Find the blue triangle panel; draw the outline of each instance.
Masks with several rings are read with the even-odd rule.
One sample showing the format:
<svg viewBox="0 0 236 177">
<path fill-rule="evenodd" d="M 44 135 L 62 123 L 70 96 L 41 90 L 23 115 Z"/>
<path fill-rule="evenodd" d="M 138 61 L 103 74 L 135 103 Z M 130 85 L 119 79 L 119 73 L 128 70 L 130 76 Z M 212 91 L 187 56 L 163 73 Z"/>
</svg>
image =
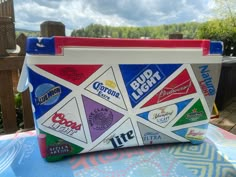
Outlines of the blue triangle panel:
<svg viewBox="0 0 236 177">
<path fill-rule="evenodd" d="M 155 89 L 173 73 L 182 65 L 180 64 L 151 64 L 149 65 L 141 64 L 135 65 L 128 64 L 124 65 L 119 65 L 122 75 L 130 100 L 132 107 L 134 107 L 139 103 L 148 95 Z"/>
<path fill-rule="evenodd" d="M 187 100 L 177 103 L 176 104 L 178 108 L 177 116 L 193 99 L 188 99 L 190 100 Z"/>
<path fill-rule="evenodd" d="M 138 114 L 138 116 L 145 119 L 145 120 L 149 120 L 148 119 L 149 112 L 143 112 L 145 113 Z"/>
<path fill-rule="evenodd" d="M 29 81 L 33 87 L 33 91 L 31 94 L 31 100 L 35 108 L 35 113 L 34 111 L 35 117 L 36 119 L 40 118 L 43 115 L 58 103 L 63 99 L 70 93 L 71 93 L 71 90 L 65 87 L 60 84 L 40 75 L 29 68 L 28 69 Z"/>
</svg>

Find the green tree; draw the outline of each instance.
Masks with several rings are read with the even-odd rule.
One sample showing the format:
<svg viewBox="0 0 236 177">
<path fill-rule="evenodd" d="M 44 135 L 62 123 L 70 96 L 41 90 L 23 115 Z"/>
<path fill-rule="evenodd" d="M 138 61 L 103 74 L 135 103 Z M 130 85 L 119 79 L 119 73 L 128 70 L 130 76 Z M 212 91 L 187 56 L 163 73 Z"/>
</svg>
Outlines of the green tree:
<svg viewBox="0 0 236 177">
<path fill-rule="evenodd" d="M 236 1 L 234 0 L 214 0 L 216 6 L 215 6 L 214 10 L 217 16 L 221 18 L 230 19 L 231 22 L 234 27 L 236 27 Z"/>
<path fill-rule="evenodd" d="M 224 42 L 224 55 L 228 56 L 232 55 L 235 56 L 236 54 L 236 28 L 232 25 L 231 21 L 232 22 L 230 18 L 226 19 L 217 19 L 206 22 L 202 24 L 199 28 L 197 32 L 197 37 L 201 39 L 208 39 L 213 40 L 220 41 Z"/>
</svg>

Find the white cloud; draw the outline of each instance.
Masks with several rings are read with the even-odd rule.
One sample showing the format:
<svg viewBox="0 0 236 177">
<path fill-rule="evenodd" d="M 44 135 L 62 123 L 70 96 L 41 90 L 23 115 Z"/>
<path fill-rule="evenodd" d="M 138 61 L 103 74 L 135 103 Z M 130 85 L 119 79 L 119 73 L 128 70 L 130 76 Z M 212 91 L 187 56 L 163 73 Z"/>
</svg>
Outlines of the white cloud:
<svg viewBox="0 0 236 177">
<path fill-rule="evenodd" d="M 67 30 L 71 30 L 87 26 L 92 23 L 96 23 L 105 25 L 120 26 L 151 26 L 163 24 L 178 23 L 192 21 L 201 21 L 206 20 L 206 17 L 209 16 L 212 5 L 212 0 L 49 0 L 14 0 L 15 5 L 16 27 L 29 29 L 38 30 L 41 23 L 48 20 L 53 21 L 60 21 L 65 24 Z"/>
</svg>

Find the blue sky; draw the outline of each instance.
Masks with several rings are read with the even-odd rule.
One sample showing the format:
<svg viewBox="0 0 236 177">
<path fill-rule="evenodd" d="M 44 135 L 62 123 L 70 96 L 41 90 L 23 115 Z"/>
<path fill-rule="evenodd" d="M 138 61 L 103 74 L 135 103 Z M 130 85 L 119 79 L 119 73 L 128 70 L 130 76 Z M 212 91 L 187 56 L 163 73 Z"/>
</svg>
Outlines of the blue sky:
<svg viewBox="0 0 236 177">
<path fill-rule="evenodd" d="M 212 14 L 212 8 L 214 5 L 213 0 L 14 0 L 15 6 L 16 28 L 20 28 L 34 30 L 39 30 L 41 22 L 49 20 L 60 21 L 65 24 L 67 31 L 84 27 L 92 23 L 96 23 L 105 25 L 120 26 L 155 26 L 163 24 L 180 23 L 184 22 L 199 21 L 199 22 L 207 20 Z"/>
</svg>

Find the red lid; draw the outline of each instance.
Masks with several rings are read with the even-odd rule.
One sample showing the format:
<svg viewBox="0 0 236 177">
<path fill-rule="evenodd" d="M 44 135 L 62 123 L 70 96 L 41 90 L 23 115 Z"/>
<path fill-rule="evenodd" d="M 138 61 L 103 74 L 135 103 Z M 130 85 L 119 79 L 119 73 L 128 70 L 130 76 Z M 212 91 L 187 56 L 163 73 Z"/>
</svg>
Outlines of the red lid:
<svg viewBox="0 0 236 177">
<path fill-rule="evenodd" d="M 209 54 L 210 46 L 210 40 L 187 40 L 183 39 L 179 40 L 172 39 L 170 40 L 148 39 L 125 39 L 103 38 L 91 38 L 69 37 L 60 37 L 58 36 L 54 38 L 55 40 L 55 46 L 56 54 L 61 54 L 62 52 L 62 48 L 65 47 L 83 46 L 84 47 L 123 47 L 130 48 L 128 47 L 157 48 L 202 48 L 203 52 L 203 56 Z"/>
</svg>

